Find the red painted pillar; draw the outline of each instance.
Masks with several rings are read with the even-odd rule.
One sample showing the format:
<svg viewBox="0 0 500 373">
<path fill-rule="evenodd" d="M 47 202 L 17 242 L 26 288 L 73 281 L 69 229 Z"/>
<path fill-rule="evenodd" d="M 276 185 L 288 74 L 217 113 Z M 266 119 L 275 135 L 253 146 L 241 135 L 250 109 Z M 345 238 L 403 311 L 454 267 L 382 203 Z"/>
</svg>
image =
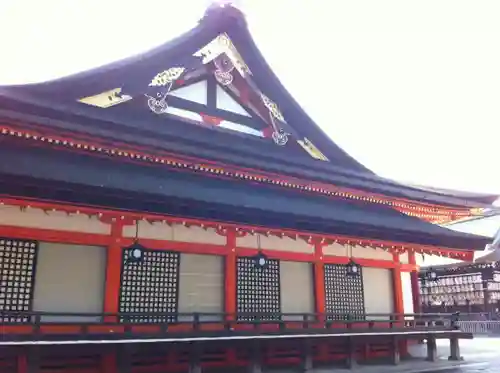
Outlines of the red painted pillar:
<svg viewBox="0 0 500 373">
<path fill-rule="evenodd" d="M 326 310 L 325 292 L 324 273 L 323 250 L 323 244 L 320 242 L 315 242 L 314 247 L 314 261 L 313 266 L 314 280 L 315 302 L 315 311 L 318 313 L 324 313 Z"/>
<path fill-rule="evenodd" d="M 323 243 L 319 240 L 314 242 L 314 258 L 313 267 L 315 303 L 315 312 L 319 314 L 323 314 L 326 312 L 325 287 L 324 276 Z M 318 358 L 322 361 L 326 361 L 329 359 L 328 344 L 322 339 L 318 344 Z M 325 319 L 324 315 L 321 315 L 317 320 L 322 323 L 326 320 Z"/>
<path fill-rule="evenodd" d="M 416 258 L 414 252 L 409 252 L 408 255 L 409 260 L 409 264 L 415 267 L 410 274 L 412 294 L 413 306 L 413 312 L 416 314 L 421 313 L 421 307 L 420 290 L 419 283 L 418 270 L 416 267 Z"/>
<path fill-rule="evenodd" d="M 121 278 L 122 252 L 122 243 L 121 243 L 123 232 L 124 221 L 115 217 L 111 218 L 111 241 L 107 249 L 106 278 L 104 296 L 104 312 L 115 314 L 119 312 L 119 298 Z M 102 370 L 111 373 L 117 373 L 117 358 L 115 353 L 107 350 L 103 351 L 101 363 Z M 118 322 L 117 317 L 113 316 L 107 316 L 104 321 L 113 322 Z"/>
<path fill-rule="evenodd" d="M 225 260 L 225 305 L 224 309 L 225 313 L 230 314 L 236 313 L 236 288 L 237 284 L 236 273 L 236 239 L 237 235 L 234 228 L 227 228 L 226 241 L 227 252 Z M 230 315 L 229 320 L 233 319 L 233 315 Z"/>
<path fill-rule="evenodd" d="M 394 298 L 394 313 L 399 314 L 404 314 L 404 309 L 403 290 L 401 274 L 401 266 L 399 253 L 393 253 L 393 261 L 395 265 L 392 271 L 392 278 Z M 400 341 L 399 346 L 400 352 L 403 356 L 406 355 L 408 350 L 406 341 Z M 398 315 L 397 319 L 404 323 L 404 317 Z"/>
<path fill-rule="evenodd" d="M 236 243 L 237 233 L 235 228 L 227 228 L 226 233 L 226 245 L 227 251 L 225 259 L 225 283 L 224 292 L 225 290 L 224 299 L 224 311 L 226 314 L 226 321 L 231 321 L 236 319 L 234 315 L 237 310 L 237 298 L 236 300 L 237 286 L 236 266 L 237 264 Z M 237 359 L 236 351 L 235 347 L 227 349 L 226 358 L 228 365 L 231 365 L 235 363 Z"/>
<path fill-rule="evenodd" d="M 122 238 L 124 222 L 116 218 L 112 218 L 111 227 L 111 242 L 107 249 L 106 278 L 104 300 L 104 313 L 119 313 L 119 300 L 122 253 L 121 240 Z M 107 317 L 106 320 L 117 320 L 113 317 Z"/>
<path fill-rule="evenodd" d="M 401 270 L 399 254 L 394 252 L 393 257 L 393 261 L 395 265 L 392 271 L 392 278 L 394 297 L 394 313 L 399 314 L 404 314 L 403 289 L 401 275 Z"/>
</svg>

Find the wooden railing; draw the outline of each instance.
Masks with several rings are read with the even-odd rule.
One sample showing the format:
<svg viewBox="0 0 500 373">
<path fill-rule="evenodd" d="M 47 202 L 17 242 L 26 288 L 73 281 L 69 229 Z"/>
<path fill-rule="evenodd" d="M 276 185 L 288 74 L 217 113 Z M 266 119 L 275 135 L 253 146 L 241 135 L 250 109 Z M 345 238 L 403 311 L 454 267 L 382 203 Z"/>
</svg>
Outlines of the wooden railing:
<svg viewBox="0 0 500 373">
<path fill-rule="evenodd" d="M 366 314 L 361 317 L 346 314 L 330 313 L 319 314 L 315 313 L 237 313 L 232 314 L 222 313 L 122 313 L 118 314 L 100 313 L 13 312 L 0 311 L 0 320 L 4 320 L 0 325 L 1 344 L 7 341 L 35 341 L 92 340 L 107 341 L 133 339 L 164 339 L 223 338 L 261 336 L 326 334 L 395 333 L 456 329 L 458 316 L 450 314 Z"/>
</svg>

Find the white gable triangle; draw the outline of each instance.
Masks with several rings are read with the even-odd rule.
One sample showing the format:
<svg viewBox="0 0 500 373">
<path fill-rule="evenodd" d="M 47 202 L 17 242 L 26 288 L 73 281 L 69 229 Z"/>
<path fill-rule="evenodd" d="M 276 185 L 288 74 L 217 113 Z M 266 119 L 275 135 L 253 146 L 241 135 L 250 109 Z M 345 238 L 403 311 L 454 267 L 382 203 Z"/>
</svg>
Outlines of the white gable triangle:
<svg viewBox="0 0 500 373">
<path fill-rule="evenodd" d="M 217 84 L 217 102 L 216 104 L 218 109 L 226 110 L 231 112 L 249 117 L 252 117 L 242 106 L 227 93 Z"/>
<path fill-rule="evenodd" d="M 207 104 L 207 81 L 205 80 L 187 86 L 176 89 L 170 92 L 169 95 L 205 105 Z"/>
</svg>

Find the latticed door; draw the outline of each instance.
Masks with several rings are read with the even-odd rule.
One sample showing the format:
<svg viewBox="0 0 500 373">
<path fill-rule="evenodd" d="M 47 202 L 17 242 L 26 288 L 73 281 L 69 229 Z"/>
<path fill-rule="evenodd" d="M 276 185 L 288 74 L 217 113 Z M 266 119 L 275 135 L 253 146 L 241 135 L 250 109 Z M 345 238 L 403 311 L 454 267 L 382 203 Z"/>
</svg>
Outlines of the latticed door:
<svg viewBox="0 0 500 373">
<path fill-rule="evenodd" d="M 127 250 L 123 250 L 122 259 L 122 266 L 119 308 L 121 313 L 139 313 L 143 315 L 122 316 L 120 321 L 126 321 L 144 323 L 156 323 L 173 322 L 177 320 L 179 276 L 180 253 L 156 250 L 144 250 L 142 261 L 132 261 L 128 259 L 130 254 Z"/>
<path fill-rule="evenodd" d="M 255 320 L 258 316 L 263 320 L 276 320 L 280 319 L 281 307 L 280 282 L 280 265 L 279 260 L 267 259 L 267 265 L 264 267 L 257 266 L 253 257 L 238 257 L 237 262 L 237 313 L 248 313 L 248 315 L 243 315 L 239 316 L 239 320 Z"/>
<path fill-rule="evenodd" d="M 325 309 L 326 313 L 333 313 L 337 315 L 327 317 L 330 319 L 344 320 L 349 318 L 356 319 L 364 319 L 365 312 L 362 270 L 360 266 L 360 272 L 358 276 L 347 276 L 347 265 L 329 264 L 325 264 L 324 269 L 325 301 Z"/>
<path fill-rule="evenodd" d="M 0 238 L 0 304 L 1 320 L 4 322 L 28 322 L 29 316 L 23 313 L 31 311 L 34 292 L 34 283 L 38 249 L 38 242 L 30 240 L 23 240 L 8 238 Z"/>
</svg>

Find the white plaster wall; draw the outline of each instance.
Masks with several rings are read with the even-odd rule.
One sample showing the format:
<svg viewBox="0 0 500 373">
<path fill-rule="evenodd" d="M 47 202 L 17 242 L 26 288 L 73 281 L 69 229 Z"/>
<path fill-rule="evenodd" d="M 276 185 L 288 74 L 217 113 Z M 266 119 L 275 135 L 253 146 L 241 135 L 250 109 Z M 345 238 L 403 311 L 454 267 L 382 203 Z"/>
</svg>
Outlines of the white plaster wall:
<svg viewBox="0 0 500 373">
<path fill-rule="evenodd" d="M 365 311 L 367 314 L 374 313 L 394 313 L 394 292 L 392 278 L 392 271 L 389 269 L 367 267 L 363 267 L 363 282 L 365 306 Z M 385 319 L 388 317 L 375 317 L 369 316 L 370 319 Z"/>
<path fill-rule="evenodd" d="M 179 299 L 178 308 L 178 312 L 192 313 L 196 312 L 219 313 L 224 311 L 224 258 L 220 256 L 207 255 L 187 254 L 182 253 L 180 259 Z M 202 316 L 199 320 L 220 320 L 220 317 L 214 316 Z M 192 319 L 189 317 L 181 317 L 181 319 Z"/>
<path fill-rule="evenodd" d="M 418 266 L 424 267 L 440 265 L 452 264 L 457 263 L 463 262 L 463 261 L 456 259 L 434 255 L 424 254 L 422 257 L 422 254 L 417 254 L 416 257 L 416 262 Z"/>
<path fill-rule="evenodd" d="M 280 261 L 280 279 L 281 301 L 281 308 L 283 313 L 314 313 L 314 285 L 312 267 L 311 263 L 302 262 Z M 285 320 L 302 320 L 302 316 L 286 316 Z"/>
<path fill-rule="evenodd" d="M 188 227 L 178 224 L 172 225 L 172 226 L 165 223 L 159 222 L 150 223 L 146 221 L 139 221 L 139 238 L 188 242 L 197 243 L 203 243 L 225 245 L 226 242 L 226 238 L 216 233 L 215 229 L 211 228 L 206 229 L 195 226 Z M 135 225 L 124 227 L 123 234 L 126 237 L 135 237 L 136 231 Z"/>
<path fill-rule="evenodd" d="M 413 298 L 411 282 L 411 274 L 408 272 L 401 272 L 401 277 L 403 296 L 403 309 L 405 314 L 413 314 L 414 312 L 413 302 Z"/>
<path fill-rule="evenodd" d="M 226 120 L 222 120 L 218 126 L 219 127 L 224 128 L 235 131 L 260 137 L 264 137 L 264 135 L 262 131 L 254 129 L 248 126 L 234 122 Z"/>
<path fill-rule="evenodd" d="M 170 92 L 169 95 L 178 97 L 190 101 L 198 103 L 205 105 L 207 104 L 207 81 L 204 80 L 187 86 L 176 89 Z"/>
<path fill-rule="evenodd" d="M 59 244 L 40 242 L 35 276 L 35 281 L 33 305 L 33 311 L 79 313 L 103 313 L 105 279 L 106 251 L 104 247 Z M 89 322 L 98 321 L 100 317 L 81 317 L 47 316 L 42 318 L 42 321 L 75 322 Z"/>
<path fill-rule="evenodd" d="M 356 258 L 360 258 L 382 260 L 387 260 L 392 261 L 393 257 L 391 253 L 382 249 L 378 248 L 367 247 L 357 246 L 352 246 L 352 257 Z M 333 243 L 333 244 L 323 247 L 323 255 L 344 256 L 348 256 L 351 250 L 346 246 L 342 245 L 338 243 Z"/>
<path fill-rule="evenodd" d="M 0 208 L 0 225 L 6 225 L 31 228 L 38 228 L 77 232 L 101 234 L 110 234 L 110 225 L 103 223 L 95 216 L 90 217 L 83 214 L 69 214 L 59 211 L 46 211 L 36 208 L 27 208 L 22 211 L 19 207 L 2 205 Z"/>
<path fill-rule="evenodd" d="M 166 113 L 197 122 L 203 122 L 203 120 L 200 114 L 195 112 L 190 111 L 169 106 L 166 111 Z"/>
<path fill-rule="evenodd" d="M 408 252 L 405 252 L 399 255 L 400 263 L 407 264 L 409 264 L 409 257 Z"/>
<path fill-rule="evenodd" d="M 238 237 L 236 243 L 238 247 L 259 248 L 257 236 L 260 236 L 260 248 L 270 250 L 286 251 L 290 252 L 313 253 L 315 248 L 312 245 L 301 239 L 294 239 L 287 237 L 268 236 L 255 234 L 253 235 L 249 234 L 243 237 Z"/>
<path fill-rule="evenodd" d="M 243 107 L 224 91 L 218 84 L 217 87 L 217 108 L 232 112 L 238 114 L 249 117 L 251 116 Z"/>
</svg>

